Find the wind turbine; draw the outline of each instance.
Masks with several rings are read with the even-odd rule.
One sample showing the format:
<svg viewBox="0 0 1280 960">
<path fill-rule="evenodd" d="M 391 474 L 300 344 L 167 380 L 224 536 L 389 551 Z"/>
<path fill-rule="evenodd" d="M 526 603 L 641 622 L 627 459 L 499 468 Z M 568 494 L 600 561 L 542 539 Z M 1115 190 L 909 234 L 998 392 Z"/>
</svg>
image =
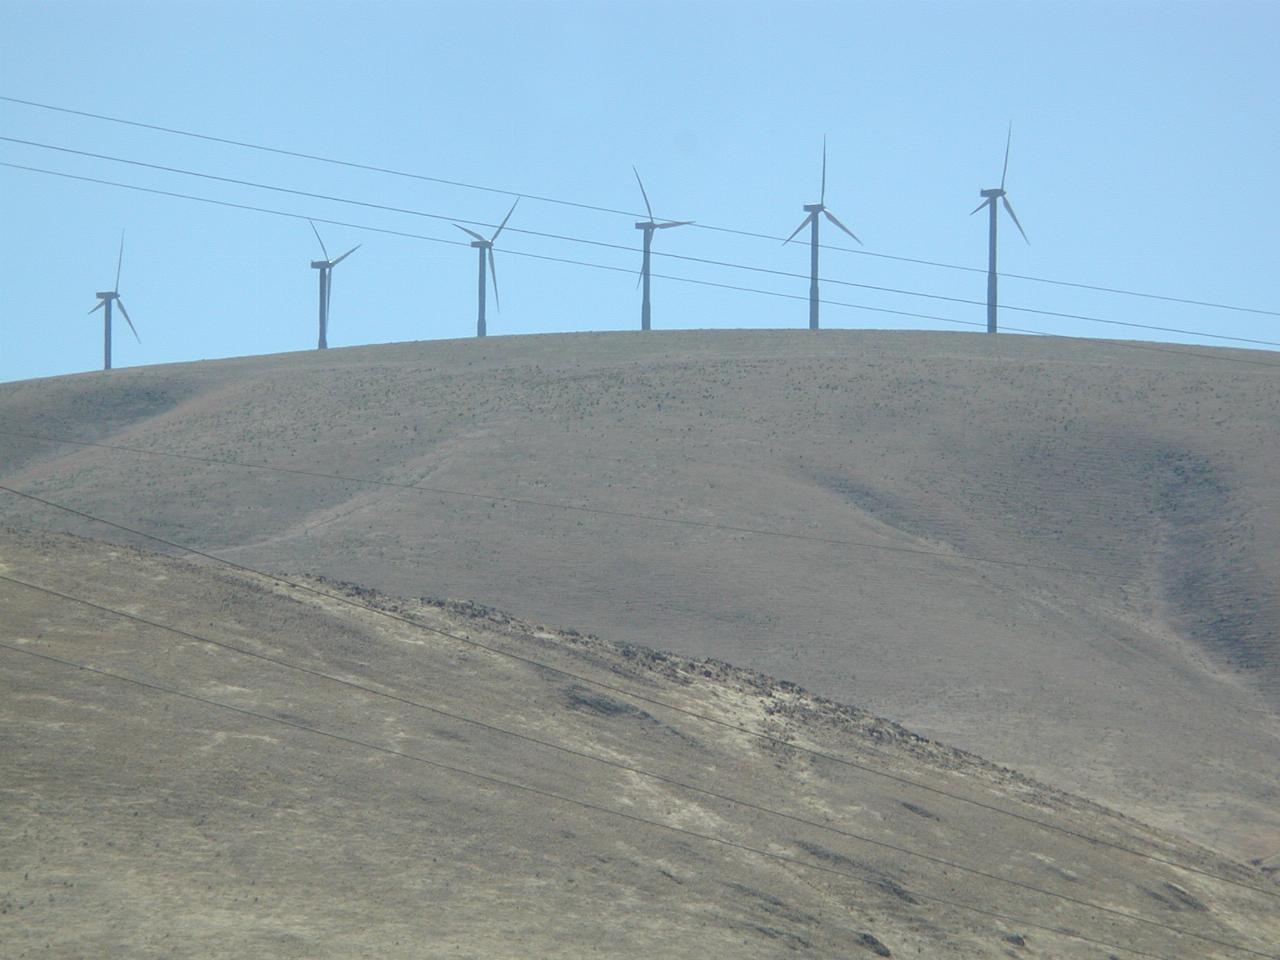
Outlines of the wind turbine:
<svg viewBox="0 0 1280 960">
<path fill-rule="evenodd" d="M 319 286 L 319 326 L 318 349 L 327 349 L 327 330 L 331 297 L 331 270 L 339 263 L 359 248 L 359 244 L 335 259 L 331 259 L 314 223 L 308 220 L 322 249 L 325 259 L 311 262 L 311 267 L 318 270 Z"/>
<path fill-rule="evenodd" d="M 987 311 L 987 333 L 997 333 L 997 199 L 1001 202 L 1029 246 L 1029 241 L 1007 197 L 1005 186 L 1011 141 L 1012 124 L 1010 122 L 1000 188 L 982 189 L 980 194 L 985 200 L 971 212 L 971 216 L 985 207 L 989 207 L 989 257 Z"/>
<path fill-rule="evenodd" d="M 808 213 L 806 217 L 784 244 L 788 243 L 807 225 L 811 225 L 811 278 L 809 304 L 809 328 L 816 331 L 819 327 L 819 283 L 818 279 L 819 259 L 819 213 L 824 216 L 840 229 L 861 245 L 861 241 L 837 218 L 825 207 L 826 157 L 826 140 L 824 136 L 823 147 L 823 159 L 820 201 L 816 204 L 807 204 L 802 208 Z"/>
<path fill-rule="evenodd" d="M 651 329 L 650 275 L 651 245 L 654 230 L 665 229 L 693 223 L 693 221 L 676 221 L 656 222 L 645 189 L 637 171 L 633 164 L 633 170 L 643 196 L 649 218 L 646 222 L 635 222 L 635 228 L 643 231 L 643 254 L 640 281 L 643 287 L 641 314 L 641 330 L 646 331 Z"/>
<path fill-rule="evenodd" d="M 500 302 L 493 251 L 493 244 L 506 225 L 519 201 L 518 197 L 511 209 L 491 237 L 487 239 L 474 231 L 455 223 L 456 227 L 474 238 L 470 246 L 477 249 L 479 253 L 478 302 L 477 337 L 484 337 L 486 333 L 485 309 L 486 305 L 486 252 L 488 263 L 488 269 L 493 282 L 495 303 L 500 311 Z"/>
<path fill-rule="evenodd" d="M 104 309 L 104 370 L 111 370 L 112 326 L 112 309 L 113 303 L 118 303 L 121 312 L 140 345 L 140 338 L 129 316 L 118 291 L 123 256 L 124 232 L 122 231 L 115 286 L 112 290 L 96 292 L 100 302 L 89 311 L 90 315 L 99 309 Z"/>
</svg>

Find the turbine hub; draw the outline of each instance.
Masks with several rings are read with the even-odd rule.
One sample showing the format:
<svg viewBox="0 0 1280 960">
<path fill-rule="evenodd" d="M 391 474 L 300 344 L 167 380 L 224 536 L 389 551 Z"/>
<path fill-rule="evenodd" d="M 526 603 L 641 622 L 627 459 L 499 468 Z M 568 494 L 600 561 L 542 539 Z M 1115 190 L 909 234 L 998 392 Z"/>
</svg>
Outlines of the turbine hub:
<svg viewBox="0 0 1280 960">
<path fill-rule="evenodd" d="M 318 269 L 322 269 L 326 268 L 330 265 L 328 261 L 312 261 L 310 265 L 313 268 Z"/>
<path fill-rule="evenodd" d="M 807 204 L 802 207 L 807 212 L 811 213 L 825 211 L 825 205 L 821 203 L 816 204 Z"/>
<path fill-rule="evenodd" d="M 656 229 L 657 225 L 655 221 L 646 221 L 644 222 L 636 222 L 634 225 L 636 229 L 643 230 L 649 230 Z"/>
<path fill-rule="evenodd" d="M 116 291 L 105 291 L 101 292 L 97 292 L 96 296 L 100 299 L 105 300 L 118 299 L 119 295 Z"/>
<path fill-rule="evenodd" d="M 483 249 L 492 247 L 492 241 L 477 240 L 479 241 L 472 241 L 469 245 L 473 248 Z"/>
<path fill-rule="evenodd" d="M 1006 196 L 1006 191 L 1001 188 L 992 188 L 990 189 L 985 189 L 980 191 L 980 195 L 985 198 L 996 198 Z"/>
</svg>

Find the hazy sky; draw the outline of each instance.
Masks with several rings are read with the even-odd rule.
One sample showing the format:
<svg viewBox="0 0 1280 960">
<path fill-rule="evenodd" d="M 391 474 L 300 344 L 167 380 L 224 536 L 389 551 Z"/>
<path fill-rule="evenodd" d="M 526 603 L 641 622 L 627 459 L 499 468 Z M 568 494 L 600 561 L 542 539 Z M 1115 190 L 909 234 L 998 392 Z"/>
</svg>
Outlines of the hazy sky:
<svg viewBox="0 0 1280 960">
<path fill-rule="evenodd" d="M 822 135 L 829 137 L 828 205 L 877 253 L 985 267 L 985 215 L 969 216 L 981 188 L 998 184 L 1007 123 L 1015 122 L 1008 190 L 1033 246 L 1003 222 L 1002 270 L 1280 311 L 1277 64 L 1280 6 L 1270 2 L 953 3 L 541 2 L 505 3 L 158 3 L 7 0 L 0 38 L 0 94 L 455 180 L 637 212 L 643 209 L 630 166 L 639 166 L 658 215 L 785 237 L 818 197 Z M 94 369 L 101 364 L 101 319 L 85 313 L 113 282 L 120 229 L 128 230 L 121 290 L 144 343 L 117 329 L 116 366 L 306 349 L 316 342 L 315 240 L 304 220 L 226 209 L 0 167 L 0 381 Z M 511 203 L 502 195 L 294 160 L 0 102 L 3 136 L 495 224 Z M 331 252 L 365 245 L 335 271 L 330 346 L 468 336 L 475 330 L 475 254 L 470 248 L 322 225 Z M 489 313 L 489 334 L 638 328 L 635 275 L 515 257 L 518 250 L 637 270 L 640 253 L 507 233 L 500 239 L 497 262 L 503 311 Z M 468 238 L 444 221 L 234 186 L 0 141 L 0 160 L 466 243 Z M 1280 341 L 1280 317 L 1186 306 L 1007 279 L 1001 300 L 1012 305 Z M 660 279 L 654 282 L 654 327 L 804 327 L 806 303 Z M 982 301 L 985 276 L 831 250 L 823 254 L 824 277 Z M 658 234 L 655 250 L 807 274 L 808 247 L 686 227 Z M 510 226 L 639 247 L 633 218 L 525 199 Z M 982 323 L 984 307 L 826 284 L 824 298 Z M 656 258 L 654 272 L 806 296 L 808 280 Z M 1006 311 L 1007 324 L 1073 335 L 1196 339 Z M 824 327 L 967 328 L 884 313 L 824 306 Z M 828 228 L 823 241 L 855 246 Z"/>
</svg>

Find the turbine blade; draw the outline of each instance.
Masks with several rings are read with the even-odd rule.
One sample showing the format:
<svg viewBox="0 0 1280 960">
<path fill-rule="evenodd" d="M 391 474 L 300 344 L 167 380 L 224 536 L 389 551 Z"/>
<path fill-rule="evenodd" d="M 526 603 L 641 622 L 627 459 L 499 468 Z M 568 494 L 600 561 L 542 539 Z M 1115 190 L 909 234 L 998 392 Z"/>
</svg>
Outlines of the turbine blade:
<svg viewBox="0 0 1280 960">
<path fill-rule="evenodd" d="M 802 229 L 808 225 L 815 215 L 814 213 L 810 213 L 801 223 L 796 229 L 783 243 L 783 245 L 790 242 Z"/>
<path fill-rule="evenodd" d="M 1029 241 L 1007 197 L 1001 198 L 1005 208 L 1015 223 L 1027 244 L 1029 245 Z"/>
<path fill-rule="evenodd" d="M 481 235 L 474 231 L 455 223 L 454 226 L 468 234 L 478 241 L 484 242 L 485 238 Z"/>
<path fill-rule="evenodd" d="M 105 300 L 101 300 L 87 313 L 90 315 L 95 312 L 101 309 L 105 306 Z"/>
<path fill-rule="evenodd" d="M 970 215 L 975 214 L 987 206 L 987 205 L 993 201 L 989 198 L 984 200 L 972 211 Z"/>
<path fill-rule="evenodd" d="M 126 310 L 122 300 L 117 297 L 116 302 L 120 310 L 139 344 L 142 342 Z"/>
<path fill-rule="evenodd" d="M 497 229 L 494 233 L 489 242 L 492 244 L 505 227 L 519 202 L 519 196 L 513 204 L 512 207 Z M 496 286 L 495 288 L 495 298 L 496 296 Z"/>
<path fill-rule="evenodd" d="M 644 271 L 643 258 L 642 261 L 642 265 L 640 269 L 637 274 L 636 289 L 639 289 L 644 275 Z"/>
<path fill-rule="evenodd" d="M 489 269 L 492 280 L 495 306 L 500 313 L 501 306 L 498 285 L 496 275 L 496 267 L 492 245 L 487 248 Z"/>
<path fill-rule="evenodd" d="M 331 262 L 330 267 L 335 266 L 359 248 L 362 244 L 358 244 Z"/>
<path fill-rule="evenodd" d="M 641 179 L 634 165 L 633 166 L 633 170 L 642 193 L 650 221 L 652 222 L 654 217 L 653 216 L 652 209 Z"/>
<path fill-rule="evenodd" d="M 118 259 L 116 282 L 113 290 L 118 291 L 122 264 L 124 241 L 124 230 L 122 230 Z"/>
<path fill-rule="evenodd" d="M 322 249 L 322 252 L 326 261 L 329 260 L 329 255 L 321 237 L 314 223 L 308 218 L 308 223 L 310 224 L 317 239 Z"/>
<path fill-rule="evenodd" d="M 863 244 L 858 237 L 850 230 L 833 214 L 828 210 L 823 209 L 823 213 L 831 222 L 861 245 Z"/>
<path fill-rule="evenodd" d="M 1004 162 L 1004 166 L 1002 172 L 1001 189 L 1004 189 L 1006 180 L 1010 149 L 1012 128 L 1012 120 L 1009 125 Z"/>
<path fill-rule="evenodd" d="M 655 229 L 663 229 L 685 225 L 689 225 L 694 223 L 694 221 L 671 221 L 669 222 L 664 222 L 655 224 Z"/>
<path fill-rule="evenodd" d="M 820 204 L 825 204 L 825 189 L 826 177 L 827 155 L 827 148 L 826 137 L 824 133 L 823 145 L 822 168 L 822 174 L 820 200 Z"/>
</svg>

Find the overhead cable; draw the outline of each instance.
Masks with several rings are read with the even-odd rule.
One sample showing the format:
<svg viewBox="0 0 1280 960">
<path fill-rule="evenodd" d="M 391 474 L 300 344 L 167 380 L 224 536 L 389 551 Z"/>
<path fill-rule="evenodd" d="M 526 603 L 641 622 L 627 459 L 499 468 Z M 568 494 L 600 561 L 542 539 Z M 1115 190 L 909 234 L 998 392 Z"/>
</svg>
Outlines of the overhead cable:
<svg viewBox="0 0 1280 960">
<path fill-rule="evenodd" d="M 216 143 L 381 174 L 515 197 L 523 197 L 542 202 L 632 218 L 641 217 L 639 213 L 561 198 L 470 183 L 280 148 L 59 106 L 8 96 L 0 95 L 0 101 Z M 1027 281 L 1162 301 L 1269 316 L 1280 316 L 1280 311 L 1242 306 L 1085 283 L 1003 272 L 999 276 Z M 821 243 L 820 248 L 888 260 L 975 273 L 987 273 L 987 268 L 893 255 Z M 696 228 L 776 242 L 784 240 L 780 236 L 696 222 L 689 224 Z"/>
<path fill-rule="evenodd" d="M 0 141 L 185 176 L 318 200 L 454 223 L 464 223 L 493 229 L 497 224 L 433 212 L 429 212 L 246 180 L 0 135 Z M 1049 317 L 1170 333 L 1259 346 L 1280 347 L 1280 341 L 1250 338 L 1035 308 L 1001 303 L 999 309 Z M 986 306 L 986 301 L 820 276 L 818 282 L 885 293 L 973 306 Z M 681 261 L 753 272 L 795 279 L 810 279 L 808 274 L 664 251 L 652 251 L 652 255 Z M 641 248 L 620 244 L 511 226 L 508 232 L 641 254 Z"/>
<path fill-rule="evenodd" d="M 57 171 L 4 161 L 0 161 L 0 166 L 56 177 L 217 206 L 349 228 L 369 232 L 454 246 L 469 247 L 469 243 L 307 214 L 301 214 Z M 822 298 L 819 303 L 834 306 L 985 329 L 985 323 Z M 801 301 L 808 301 L 805 296 L 673 275 L 651 274 L 655 278 L 740 292 Z M 1154 349 L 1152 344 L 1064 334 L 1031 328 L 1002 325 L 1003 331 L 1043 336 L 1056 336 L 1079 341 L 1132 349 Z M 504 254 L 633 275 L 634 271 L 627 268 L 509 249 Z M 1270 367 L 1280 366 L 1269 361 L 1220 353 L 1209 354 L 1199 353 L 1177 344 L 1170 344 L 1170 349 L 1154 348 L 1164 352 L 1176 352 L 1180 355 L 1213 359 L 1219 361 Z"/>
<path fill-rule="evenodd" d="M 306 214 L 302 214 L 114 181 L 4 161 L 0 161 L 0 166 L 55 177 L 210 205 L 353 229 L 403 238 L 468 248 L 470 243 Z M 1147 343 L 1061 334 L 1030 328 L 1002 325 L 1003 331 L 1043 336 L 1052 336 L 1126 349 L 1156 349 L 1162 352 L 1177 352 L 1180 356 L 1212 359 L 1216 361 L 1267 367 L 1280 366 L 1267 360 L 1235 356 L 1225 353 L 1199 353 L 1182 345 L 1170 344 L 1168 348 L 1159 348 Z M 820 303 L 845 308 L 985 329 L 984 323 L 823 298 Z M 808 296 L 672 275 L 652 274 L 654 278 L 739 292 L 807 302 Z M 632 269 L 579 260 L 507 249 L 503 252 L 507 255 L 634 275 Z"/>
<path fill-rule="evenodd" d="M 305 214 L 296 213 L 74 174 L 4 161 L 0 161 L 0 166 L 51 176 L 217 206 L 265 214 L 452 246 L 470 247 L 469 241 L 448 239 Z M 779 298 L 808 301 L 806 296 L 674 275 L 652 274 L 653 278 Z M 504 255 L 590 268 L 635 276 L 635 271 L 628 268 L 505 248 Z M 966 326 L 986 326 L 976 322 L 860 304 L 823 299 L 824 304 Z M 478 221 L 466 221 L 483 226 Z"/>
</svg>

